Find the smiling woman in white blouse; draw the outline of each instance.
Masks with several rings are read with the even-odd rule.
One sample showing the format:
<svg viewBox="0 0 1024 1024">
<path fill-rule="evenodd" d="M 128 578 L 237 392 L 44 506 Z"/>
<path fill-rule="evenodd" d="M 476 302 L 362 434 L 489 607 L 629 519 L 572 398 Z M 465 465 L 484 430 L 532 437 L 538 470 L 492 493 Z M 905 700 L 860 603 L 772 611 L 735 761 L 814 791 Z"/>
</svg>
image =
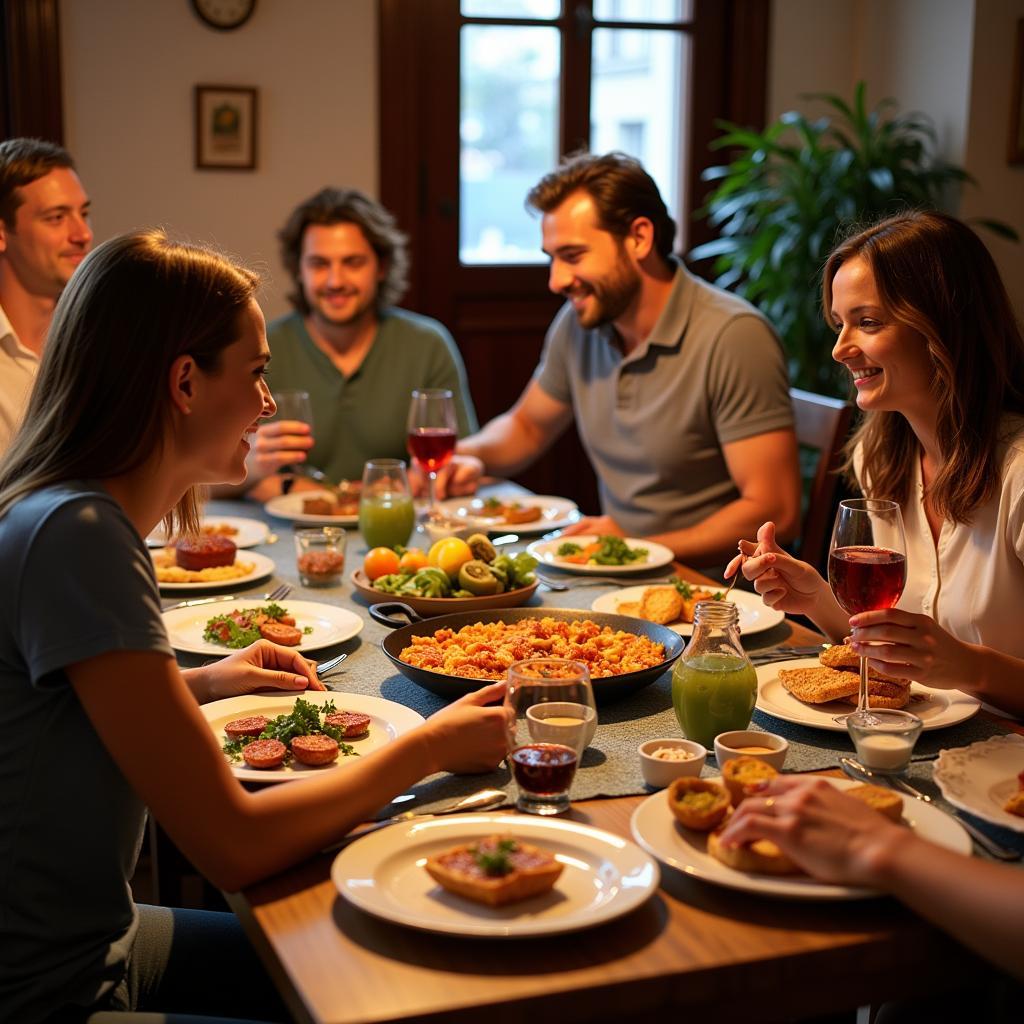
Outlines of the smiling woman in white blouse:
<svg viewBox="0 0 1024 1024">
<path fill-rule="evenodd" d="M 850 633 L 854 647 L 878 671 L 940 687 L 962 689 L 1014 715 L 1024 715 L 1024 633 L 1019 612 L 1024 603 L 1024 341 L 994 261 L 976 234 L 963 223 L 939 213 L 917 211 L 891 217 L 848 239 L 833 251 L 824 269 L 823 311 L 839 335 L 832 356 L 849 370 L 863 419 L 848 447 L 847 470 L 868 497 L 896 500 L 901 506 L 906 531 L 908 581 L 897 608 L 846 616 L 818 572 L 785 553 L 775 542 L 774 523 L 763 524 L 755 542 L 742 541 L 743 572 L 770 606 L 809 617 L 835 641 Z"/>
</svg>

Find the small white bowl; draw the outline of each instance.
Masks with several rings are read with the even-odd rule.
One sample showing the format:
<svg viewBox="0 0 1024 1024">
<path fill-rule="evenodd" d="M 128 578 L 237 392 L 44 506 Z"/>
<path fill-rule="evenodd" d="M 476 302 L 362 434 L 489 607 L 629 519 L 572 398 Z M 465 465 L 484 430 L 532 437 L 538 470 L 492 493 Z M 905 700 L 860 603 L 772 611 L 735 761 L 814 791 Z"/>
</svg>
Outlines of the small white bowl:
<svg viewBox="0 0 1024 1024">
<path fill-rule="evenodd" d="M 739 730 L 722 733 L 715 737 L 714 744 L 715 757 L 720 770 L 728 760 L 741 756 L 751 756 L 764 761 L 781 772 L 787 756 L 789 747 L 788 743 L 781 735 L 751 730 Z M 756 747 L 769 748 L 767 752 L 756 752 L 742 748 Z"/>
<path fill-rule="evenodd" d="M 561 743 L 568 746 L 577 746 L 573 741 L 579 734 L 576 729 L 582 730 L 583 740 L 581 749 L 586 749 L 594 738 L 598 723 L 596 711 L 591 707 L 570 702 L 545 702 L 530 706 L 526 712 L 530 737 L 536 742 Z M 548 718 L 577 719 L 580 724 L 575 728 L 564 723 L 550 724 L 545 723 Z"/>
<path fill-rule="evenodd" d="M 699 777 L 706 760 L 707 752 L 705 747 L 691 740 L 674 738 L 664 738 L 646 741 L 639 746 L 638 750 L 642 775 L 648 786 L 659 788 L 667 787 L 677 778 L 686 776 Z M 672 761 L 654 757 L 654 752 L 663 748 L 683 749 L 694 756 L 684 761 Z"/>
<path fill-rule="evenodd" d="M 440 540 L 452 537 L 457 537 L 464 540 L 476 532 L 481 532 L 474 522 L 460 517 L 451 516 L 440 520 L 435 520 L 428 518 L 423 522 L 423 526 L 432 544 Z"/>
</svg>

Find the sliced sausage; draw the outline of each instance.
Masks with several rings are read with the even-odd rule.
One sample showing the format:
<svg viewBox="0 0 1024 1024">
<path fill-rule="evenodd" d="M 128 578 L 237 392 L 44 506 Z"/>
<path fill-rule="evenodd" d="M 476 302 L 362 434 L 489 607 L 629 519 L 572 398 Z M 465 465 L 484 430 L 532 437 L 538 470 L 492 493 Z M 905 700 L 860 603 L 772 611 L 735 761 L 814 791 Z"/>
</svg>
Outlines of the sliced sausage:
<svg viewBox="0 0 1024 1024">
<path fill-rule="evenodd" d="M 350 738 L 363 735 L 368 732 L 371 720 L 368 715 L 349 711 L 339 711 L 328 714 L 325 718 L 325 724 L 340 730 L 345 738 Z"/>
<path fill-rule="evenodd" d="M 258 737 L 268 725 L 268 719 L 263 716 L 252 716 L 227 723 L 224 727 L 225 734 L 232 740 L 236 740 L 246 736 Z"/>
<path fill-rule="evenodd" d="M 321 734 L 298 736 L 293 739 L 290 744 L 292 753 L 296 760 L 306 765 L 315 766 L 324 765 L 334 761 L 338 758 L 339 748 L 338 743 L 329 736 Z"/>
<path fill-rule="evenodd" d="M 249 766 L 256 769 L 271 769 L 279 767 L 283 762 L 287 751 L 285 746 L 281 741 L 272 739 L 255 740 L 242 748 L 242 756 Z"/>
<path fill-rule="evenodd" d="M 275 643 L 285 646 L 298 646 L 302 640 L 302 632 L 296 627 L 282 624 L 272 620 L 268 620 L 259 626 L 261 636 Z"/>
</svg>

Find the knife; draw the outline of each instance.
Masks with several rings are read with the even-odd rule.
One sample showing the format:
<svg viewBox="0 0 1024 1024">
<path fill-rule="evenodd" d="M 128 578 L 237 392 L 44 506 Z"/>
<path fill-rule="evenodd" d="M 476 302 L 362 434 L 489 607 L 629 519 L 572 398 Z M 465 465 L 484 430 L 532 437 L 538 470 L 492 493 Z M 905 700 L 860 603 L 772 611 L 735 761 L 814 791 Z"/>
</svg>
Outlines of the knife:
<svg viewBox="0 0 1024 1024">
<path fill-rule="evenodd" d="M 1004 861 L 1016 861 L 1021 859 L 1021 854 L 1000 844 L 962 817 L 957 811 L 946 812 L 944 808 L 938 807 L 931 798 L 898 776 L 879 775 L 870 771 L 853 758 L 841 756 L 840 761 L 844 773 L 858 781 L 874 784 L 884 780 L 892 789 L 901 791 L 948 814 L 958 822 L 977 844 L 996 859 Z"/>
</svg>

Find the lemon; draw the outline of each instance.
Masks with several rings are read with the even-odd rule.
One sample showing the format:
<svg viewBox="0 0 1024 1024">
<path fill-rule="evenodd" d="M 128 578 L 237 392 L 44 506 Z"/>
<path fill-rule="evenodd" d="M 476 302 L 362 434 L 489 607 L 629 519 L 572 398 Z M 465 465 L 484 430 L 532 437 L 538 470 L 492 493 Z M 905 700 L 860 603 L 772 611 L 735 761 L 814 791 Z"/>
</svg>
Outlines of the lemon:
<svg viewBox="0 0 1024 1024">
<path fill-rule="evenodd" d="M 469 546 L 464 540 L 454 537 L 450 537 L 435 542 L 430 549 L 427 556 L 429 564 L 439 568 L 443 571 L 454 581 L 458 576 L 459 570 L 463 564 L 473 559 L 473 554 Z"/>
</svg>

